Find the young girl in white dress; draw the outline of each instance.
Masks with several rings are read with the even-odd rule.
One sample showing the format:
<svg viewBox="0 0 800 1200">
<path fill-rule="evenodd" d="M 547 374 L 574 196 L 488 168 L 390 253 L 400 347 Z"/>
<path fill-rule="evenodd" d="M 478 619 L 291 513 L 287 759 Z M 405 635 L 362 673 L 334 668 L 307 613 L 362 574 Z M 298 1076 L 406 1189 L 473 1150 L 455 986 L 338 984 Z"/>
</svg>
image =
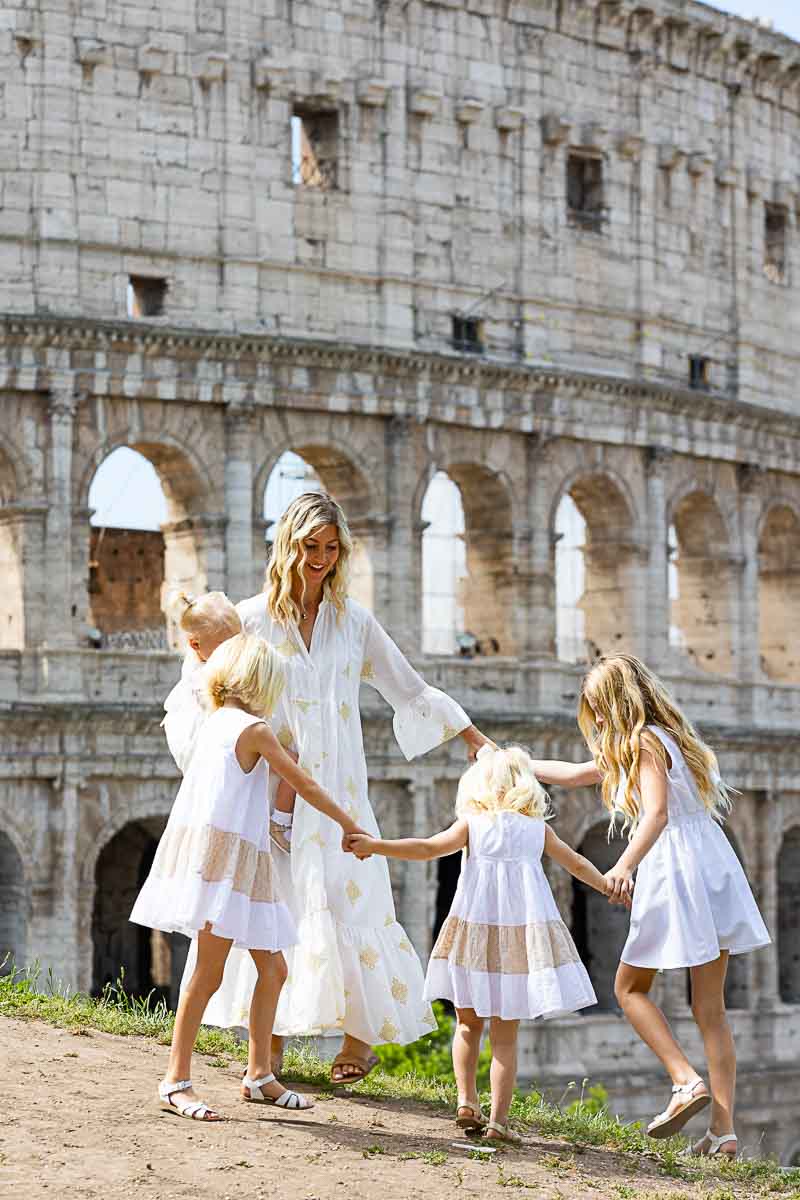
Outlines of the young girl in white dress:
<svg viewBox="0 0 800 1200">
<path fill-rule="evenodd" d="M 248 1069 L 242 1085 L 243 1098 L 295 1109 L 312 1107 L 305 1098 L 280 1086 L 271 1070 L 270 1043 L 276 1007 L 287 970 L 282 951 L 297 942 L 294 921 L 273 888 L 267 793 L 269 767 L 284 777 L 307 803 L 340 825 L 344 833 L 358 832 L 358 827 L 288 755 L 263 720 L 272 712 L 284 685 L 284 669 L 274 650 L 261 638 L 239 634 L 223 642 L 210 656 L 202 678 L 213 713 L 206 721 L 158 847 L 151 871 L 136 901 L 130 920 L 152 928 L 197 938 L 197 957 L 192 978 L 180 996 L 166 1077 L 158 1087 L 163 1107 L 181 1115 L 207 1121 L 220 1119 L 192 1090 L 190 1067 L 192 1051 L 207 1003 L 220 983 L 231 946 L 249 951 L 258 975 L 251 1003 Z"/>
<path fill-rule="evenodd" d="M 223 592 L 215 591 L 193 598 L 181 591 L 171 599 L 168 610 L 172 618 L 185 636 L 187 648 L 180 679 L 164 701 L 165 716 L 162 722 L 170 751 L 182 774 L 186 773 L 197 743 L 198 736 L 208 713 L 200 704 L 197 695 L 203 666 L 215 649 L 224 641 L 242 631 L 241 619 L 234 605 Z"/>
<path fill-rule="evenodd" d="M 457 1125 L 470 1132 L 484 1132 L 488 1138 L 513 1142 L 521 1140 L 508 1127 L 508 1113 L 516 1080 L 517 1036 L 520 1019 L 556 1017 L 597 1003 L 594 991 L 569 933 L 559 915 L 540 861 L 544 852 L 575 876 L 605 895 L 608 889 L 604 878 L 594 866 L 560 840 L 546 823 L 548 801 L 527 754 L 519 748 L 486 748 L 479 750 L 477 762 L 464 773 L 458 786 L 455 823 L 443 832 L 426 839 L 384 840 L 361 834 L 346 838 L 347 849 L 409 860 L 430 860 L 464 849 L 462 869 L 453 903 L 432 952 L 425 982 L 426 999 L 449 999 L 456 1007 L 457 1023 L 452 1052 L 458 1091 Z M 491 1061 L 491 1112 L 488 1124 L 480 1108 L 475 1081 L 484 1021 L 490 1021 Z"/>
<path fill-rule="evenodd" d="M 535 762 L 536 773 L 546 782 L 574 787 L 600 782 L 604 804 L 614 817 L 620 813 L 630 844 L 607 876 L 615 900 L 633 895 L 630 929 L 615 982 L 616 997 L 636 1032 L 657 1055 L 673 1081 L 672 1098 L 666 1110 L 651 1121 L 647 1132 L 657 1139 L 671 1136 L 712 1101 L 709 1129 L 693 1148 L 694 1154 L 737 1154 L 733 1120 L 736 1056 L 724 1002 L 724 986 L 729 957 L 768 945 L 770 938 L 738 860 L 721 827 L 722 815 L 731 807 L 713 751 L 706 746 L 657 678 L 635 656 L 618 655 L 601 660 L 586 676 L 580 697 L 578 722 L 594 758 L 590 764 Z M 711 1094 L 675 1039 L 664 1016 L 648 995 L 657 971 L 687 968 L 691 971 L 692 1011 L 703 1038 L 710 1077 Z"/>
</svg>

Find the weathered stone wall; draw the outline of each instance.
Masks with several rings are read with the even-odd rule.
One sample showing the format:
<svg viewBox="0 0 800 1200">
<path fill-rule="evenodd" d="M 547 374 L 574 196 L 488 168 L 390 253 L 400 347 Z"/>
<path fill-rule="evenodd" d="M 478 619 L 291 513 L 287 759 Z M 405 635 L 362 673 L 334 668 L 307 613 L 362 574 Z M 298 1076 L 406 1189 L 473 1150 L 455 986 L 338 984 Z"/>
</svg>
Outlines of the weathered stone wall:
<svg viewBox="0 0 800 1200">
<path fill-rule="evenodd" d="M 165 548 L 163 536 L 157 532 L 133 530 L 92 528 L 89 549 L 90 558 L 88 591 L 90 595 L 88 619 L 103 635 L 156 630 L 163 625 L 162 600 Z"/>
<path fill-rule="evenodd" d="M 726 778 L 742 792 L 730 826 L 777 944 L 735 965 L 731 999 L 742 1064 L 741 1132 L 786 1159 L 797 1147 L 798 941 L 789 906 L 800 875 L 800 686 L 793 545 L 800 545 L 800 414 L 795 393 L 798 310 L 788 294 L 798 268 L 795 162 L 800 131 L 800 91 L 793 43 L 696 3 L 470 2 L 228 3 L 140 5 L 119 0 L 37 0 L 0 13 L 0 568 L 0 949 L 43 962 L 78 987 L 100 986 L 118 962 L 163 989 L 180 956 L 131 936 L 122 918 L 153 839 L 169 811 L 178 781 L 158 723 L 178 662 L 165 651 L 91 647 L 89 488 L 98 465 L 121 444 L 142 452 L 158 471 L 169 509 L 154 586 L 224 587 L 235 600 L 258 590 L 263 576 L 263 490 L 284 450 L 297 451 L 346 507 L 366 563 L 372 608 L 433 684 L 452 692 L 491 735 L 531 744 L 546 758 L 582 754 L 573 716 L 581 669 L 556 658 L 555 511 L 568 493 L 585 519 L 587 653 L 628 647 L 647 656 L 718 749 Z M 500 657 L 420 659 L 421 506 L 429 480 L 439 470 L 459 485 L 465 514 L 468 626 L 499 638 Z M 523 1034 L 523 1073 L 541 1080 L 604 1078 L 627 1115 L 650 1115 L 663 1105 L 663 1080 L 620 1016 L 607 1010 Z M 420 764 L 401 760 L 381 701 L 364 693 L 365 739 L 376 812 L 389 834 L 435 829 L 448 822 L 462 760 L 454 743 Z M 423 955 L 453 883 L 452 863 L 392 865 L 400 916 Z M 592 956 L 611 933 L 598 909 L 585 914 L 570 878 L 551 871 L 556 898 Z M 593 845 L 600 812 L 595 795 L 558 796 L 558 829 L 572 845 Z M 676 974 L 658 985 L 671 1020 L 694 1047 L 684 978 Z M 301 117 L 313 163 L 292 182 L 291 116 Z M 669 530 L 675 528 L 678 593 L 671 610 L 667 583 Z M 689 355 L 708 358 L 704 388 L 689 389 Z M 140 620 L 139 599 L 125 599 L 120 630 Z M 775 241 L 776 211 L 785 224 L 783 265 Z M 683 641 L 670 646 L 671 618 Z"/>
</svg>

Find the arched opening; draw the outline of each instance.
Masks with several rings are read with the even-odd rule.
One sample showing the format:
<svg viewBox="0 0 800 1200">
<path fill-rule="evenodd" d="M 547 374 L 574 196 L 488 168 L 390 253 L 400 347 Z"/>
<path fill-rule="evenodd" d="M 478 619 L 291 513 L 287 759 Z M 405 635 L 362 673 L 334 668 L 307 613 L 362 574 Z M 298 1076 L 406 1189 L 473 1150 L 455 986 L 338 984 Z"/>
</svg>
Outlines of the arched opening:
<svg viewBox="0 0 800 1200">
<path fill-rule="evenodd" d="M 800 611 L 800 520 L 794 511 L 786 505 L 778 505 L 770 510 L 764 523 L 759 542 L 759 641 L 762 669 L 769 678 L 784 682 L 800 682 L 800 627 L 797 616 Z"/>
<path fill-rule="evenodd" d="M 626 499 L 615 482 L 606 476 L 590 476 L 575 481 L 561 499 L 554 515 L 557 652 L 562 661 L 577 663 L 592 662 L 602 654 L 637 649 L 637 596 L 643 582 L 639 575 L 632 519 Z"/>
<path fill-rule="evenodd" d="M 422 648 L 424 653 L 445 655 L 458 653 L 458 639 L 466 634 L 463 599 L 463 590 L 467 577 L 464 514 L 460 489 L 445 472 L 437 471 L 429 482 L 422 504 L 421 517 L 424 526 L 422 536 Z"/>
<path fill-rule="evenodd" d="M 778 910 L 777 931 L 777 945 L 779 968 L 779 992 L 781 1000 L 788 1004 L 800 1004 L 800 940 L 797 933 L 797 916 L 800 911 L 800 825 L 789 830 L 784 836 L 778 856 L 777 877 Z"/>
<path fill-rule="evenodd" d="M 500 477 L 483 467 L 465 463 L 451 465 L 446 473 L 439 470 L 433 475 L 424 494 L 420 513 L 423 525 L 422 546 L 423 649 L 431 653 L 459 653 L 466 658 L 514 654 L 513 617 L 510 588 L 513 572 L 512 521 L 510 497 Z"/>
<path fill-rule="evenodd" d="M 669 558 L 677 575 L 673 576 L 674 597 L 671 603 L 671 643 L 684 651 L 697 667 L 709 673 L 727 675 L 734 671 L 731 600 L 733 583 L 727 533 L 722 516 L 715 502 L 706 493 L 694 492 L 681 500 L 674 512 L 674 547 Z"/>
<path fill-rule="evenodd" d="M 729 958 L 725 987 L 725 1003 L 727 1009 L 747 1009 L 749 1005 L 749 969 L 750 961 L 748 955 L 734 955 Z M 730 828 L 726 825 L 723 829 L 741 865 L 746 872 L 745 864 L 740 845 Z"/>
<path fill-rule="evenodd" d="M 24 967 L 26 960 L 28 898 L 22 861 L 15 847 L 7 835 L 0 831 L 0 974 L 6 974 L 15 968 Z"/>
<path fill-rule="evenodd" d="M 168 935 L 131 923 L 129 917 L 134 901 L 150 869 L 167 818 L 154 817 L 145 820 L 131 821 L 104 846 L 98 858 L 95 873 L 95 892 L 92 923 L 93 963 L 93 994 L 99 994 L 108 983 L 115 984 L 122 977 L 127 994 L 139 997 L 153 993 L 156 1000 L 163 998 L 171 1007 L 175 1007 L 189 942 L 179 934 Z"/>
<path fill-rule="evenodd" d="M 166 622 L 163 611 L 170 593 L 180 588 L 196 594 L 206 589 L 209 545 L 203 517 L 191 515 L 202 503 L 196 478 L 183 456 L 172 448 L 147 444 L 117 447 L 100 463 L 88 488 L 91 513 L 88 620 L 92 644 L 109 649 L 165 649 L 175 642 L 175 633 Z"/>
<path fill-rule="evenodd" d="M 16 477 L 12 465 L 4 453 L 0 450 L 0 578 L 2 582 L 0 589 L 0 651 L 24 649 L 25 631 L 22 566 L 23 556 L 22 548 L 23 528 L 20 512 L 15 503 L 17 496 Z"/>
<path fill-rule="evenodd" d="M 313 445 L 296 447 L 283 453 L 272 468 L 264 489 L 263 512 L 266 529 L 266 562 L 272 545 L 271 531 L 289 504 L 302 493 L 312 491 L 326 491 L 343 507 L 354 542 L 354 550 L 351 566 L 350 595 L 370 610 L 374 605 L 374 592 L 372 558 L 370 551 L 372 531 L 369 515 L 370 507 L 369 487 L 361 472 L 338 450 Z"/>
<path fill-rule="evenodd" d="M 618 1006 L 614 992 L 614 979 L 621 952 L 627 938 L 629 923 L 629 912 L 621 906 L 613 906 L 601 895 L 575 878 L 572 882 L 572 931 L 577 950 L 590 976 L 598 1001 L 596 1007 L 585 1011 L 616 1011 Z M 609 843 L 607 824 L 601 823 L 591 828 L 582 841 L 580 851 L 602 872 L 609 870 L 617 861 L 625 844 L 620 837 L 614 837 Z"/>
</svg>

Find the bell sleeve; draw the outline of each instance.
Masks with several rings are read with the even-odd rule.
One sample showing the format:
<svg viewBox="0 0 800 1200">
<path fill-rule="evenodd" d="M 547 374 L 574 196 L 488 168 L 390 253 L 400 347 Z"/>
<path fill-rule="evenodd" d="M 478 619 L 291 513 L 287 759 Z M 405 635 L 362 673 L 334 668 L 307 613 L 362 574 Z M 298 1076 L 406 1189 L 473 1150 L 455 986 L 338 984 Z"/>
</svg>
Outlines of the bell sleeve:
<svg viewBox="0 0 800 1200">
<path fill-rule="evenodd" d="M 407 760 L 420 756 L 458 735 L 473 723 L 460 705 L 439 689 L 428 686 L 376 620 L 368 614 L 361 673 L 361 681 L 375 688 L 394 709 L 393 728 L 396 740 Z"/>
<path fill-rule="evenodd" d="M 200 732 L 208 714 L 201 706 L 196 689 L 198 664 L 187 656 L 183 665 L 181 678 L 164 701 L 165 715 L 161 723 L 164 730 L 169 750 L 181 773 L 185 775 L 197 746 Z"/>
</svg>

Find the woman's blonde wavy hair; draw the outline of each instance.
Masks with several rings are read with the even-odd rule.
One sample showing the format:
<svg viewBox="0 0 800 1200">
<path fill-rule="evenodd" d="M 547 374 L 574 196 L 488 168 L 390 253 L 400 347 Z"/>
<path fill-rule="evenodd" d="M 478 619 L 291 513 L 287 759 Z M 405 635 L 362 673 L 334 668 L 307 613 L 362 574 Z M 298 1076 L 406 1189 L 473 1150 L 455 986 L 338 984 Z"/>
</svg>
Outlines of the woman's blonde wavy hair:
<svg viewBox="0 0 800 1200">
<path fill-rule="evenodd" d="M 210 709 L 217 710 L 229 700 L 236 700 L 246 711 L 261 717 L 270 717 L 285 686 L 285 674 L 279 655 L 264 639 L 258 636 L 240 633 L 221 643 L 210 656 L 203 670 L 203 687 Z"/>
<path fill-rule="evenodd" d="M 531 817 L 546 818 L 550 816 L 549 798 L 535 775 L 532 760 L 525 750 L 517 746 L 481 751 L 476 761 L 462 776 L 459 782 L 456 801 L 456 814 L 461 817 L 469 813 L 485 813 L 512 812 Z"/>
<path fill-rule="evenodd" d="M 339 539 L 339 557 L 334 567 L 323 582 L 323 598 L 331 602 L 340 617 L 344 612 L 348 590 L 350 562 L 353 549 L 353 543 L 343 510 L 335 500 L 325 493 L 309 492 L 301 495 L 291 502 L 278 522 L 265 584 L 268 611 L 274 620 L 284 624 L 300 620 L 305 596 L 305 585 L 302 570 L 306 562 L 304 542 L 318 529 L 327 525 L 336 525 Z M 300 586 L 300 605 L 292 598 L 292 588 L 296 581 Z"/>
<path fill-rule="evenodd" d="M 190 635 L 224 633 L 228 636 L 241 632 L 242 626 L 240 617 L 234 605 L 222 591 L 207 592 L 195 598 L 182 590 L 170 595 L 167 604 L 168 613 L 182 631 Z"/>
<path fill-rule="evenodd" d="M 618 654 L 601 658 L 584 679 L 578 709 L 578 724 L 602 776 L 602 800 L 611 815 L 609 835 L 614 825 L 616 811 L 623 814 L 623 831 L 632 836 L 640 817 L 640 761 L 642 749 L 647 749 L 668 770 L 668 757 L 663 743 L 654 735 L 646 733 L 646 726 L 658 726 L 672 738 L 680 749 L 694 779 L 703 804 L 718 821 L 732 807 L 728 791 L 720 777 L 716 755 L 703 741 L 672 699 L 663 683 L 634 655 Z"/>
</svg>

